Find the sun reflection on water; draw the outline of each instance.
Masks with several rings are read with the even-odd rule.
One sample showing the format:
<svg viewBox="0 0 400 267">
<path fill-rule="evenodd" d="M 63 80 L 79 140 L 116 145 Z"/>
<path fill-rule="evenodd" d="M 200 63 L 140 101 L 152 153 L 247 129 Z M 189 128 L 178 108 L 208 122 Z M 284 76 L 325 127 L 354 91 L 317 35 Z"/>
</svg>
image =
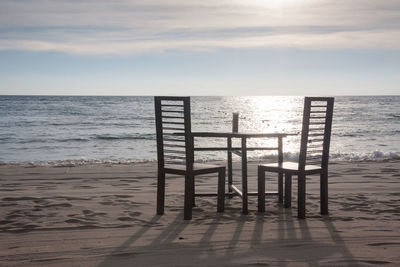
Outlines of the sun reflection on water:
<svg viewBox="0 0 400 267">
<path fill-rule="evenodd" d="M 267 96 L 256 96 L 242 97 L 227 97 L 223 99 L 220 110 L 217 114 L 204 112 L 207 108 L 199 105 L 198 109 L 201 113 L 202 118 L 207 117 L 209 122 L 214 121 L 222 122 L 218 124 L 199 125 L 198 131 L 231 131 L 232 127 L 232 113 L 236 112 L 239 113 L 239 132 L 260 133 L 300 133 L 301 127 L 303 104 L 303 97 Z M 296 136 L 290 136 L 283 139 L 283 147 L 285 155 L 291 155 L 295 158 L 299 150 L 299 143 L 300 135 Z M 277 147 L 277 138 L 250 138 L 248 141 L 248 147 Z M 249 158 L 255 158 L 264 157 L 270 155 L 276 155 L 278 151 L 253 151 L 249 152 Z M 225 146 L 223 140 L 200 140 L 199 146 Z M 240 147 L 240 139 L 233 139 L 233 146 Z M 194 115 L 193 122 L 199 121 Z M 221 154 L 222 158 L 225 155 Z"/>
<path fill-rule="evenodd" d="M 241 121 L 243 131 L 257 132 L 290 133 L 295 133 L 299 132 L 301 126 L 302 112 L 302 98 L 291 98 L 275 96 L 260 96 L 250 98 L 248 103 L 249 113 L 245 119 Z M 284 152 L 295 154 L 298 150 L 298 142 L 299 138 L 297 136 L 293 137 L 288 137 L 284 139 Z M 268 147 L 275 147 L 277 144 L 277 140 L 273 138 L 261 139 L 249 139 L 249 145 Z M 258 157 L 264 154 L 271 154 L 271 152 L 259 151 L 254 152 Z M 273 154 L 277 154 L 274 150 Z"/>
</svg>

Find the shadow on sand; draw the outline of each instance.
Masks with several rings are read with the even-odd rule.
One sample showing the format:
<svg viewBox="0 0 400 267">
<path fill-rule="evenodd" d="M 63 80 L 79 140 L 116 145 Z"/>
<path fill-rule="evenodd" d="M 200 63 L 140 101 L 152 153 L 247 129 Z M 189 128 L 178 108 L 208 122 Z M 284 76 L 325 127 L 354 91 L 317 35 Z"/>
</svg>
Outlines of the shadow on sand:
<svg viewBox="0 0 400 267">
<path fill-rule="evenodd" d="M 317 229 L 311 228 L 307 220 L 299 220 L 292 214 L 291 210 L 279 207 L 279 214 L 272 219 L 264 214 L 240 215 L 234 219 L 227 219 L 227 215 L 219 214 L 203 223 L 198 221 L 183 221 L 183 213 L 178 213 L 174 219 L 163 227 L 156 223 L 161 220 L 161 216 L 154 216 L 120 246 L 114 249 L 98 266 L 181 266 L 190 265 L 205 266 L 221 265 L 238 266 L 250 265 L 265 266 L 288 266 L 294 264 L 300 264 L 311 266 L 329 265 L 356 266 L 361 263 L 354 258 L 335 226 L 329 217 L 314 218 L 313 221 L 318 220 Z M 146 246 L 141 242 L 137 242 L 141 237 L 146 239 Z M 152 227 L 157 224 L 157 231 L 154 236 Z"/>
</svg>

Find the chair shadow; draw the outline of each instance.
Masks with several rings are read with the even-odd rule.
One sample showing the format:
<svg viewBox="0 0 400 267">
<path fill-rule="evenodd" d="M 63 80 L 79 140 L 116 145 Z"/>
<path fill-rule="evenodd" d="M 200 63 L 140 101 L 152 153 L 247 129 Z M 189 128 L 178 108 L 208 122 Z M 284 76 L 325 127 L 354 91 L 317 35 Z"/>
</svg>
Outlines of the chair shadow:
<svg viewBox="0 0 400 267">
<path fill-rule="evenodd" d="M 112 262 L 113 262 L 116 256 L 123 255 L 125 254 L 127 249 L 132 245 L 150 229 L 151 225 L 155 224 L 161 217 L 160 215 L 156 215 L 151 218 L 147 224 L 147 225 L 143 226 L 135 233 L 122 244 L 111 252 L 104 261 L 99 264 L 98 267 L 103 267 L 112 266 Z"/>
<path fill-rule="evenodd" d="M 135 249 L 139 247 L 141 251 L 150 251 L 149 255 L 163 257 L 155 252 L 159 246 L 171 244 L 170 249 L 180 249 L 175 255 L 182 256 L 188 250 L 195 250 L 193 261 L 200 260 L 207 262 L 231 263 L 236 264 L 245 258 L 257 258 L 257 265 L 268 265 L 272 262 L 278 266 L 288 266 L 292 263 L 305 262 L 310 266 L 317 266 L 329 264 L 344 266 L 357 266 L 357 262 L 349 250 L 330 218 L 325 216 L 318 219 L 323 222 L 328 232 L 325 238 L 330 239 L 328 243 L 320 239 L 314 240 L 312 234 L 313 229 L 309 227 L 307 220 L 299 220 L 292 214 L 291 210 L 279 206 L 278 213 L 268 214 L 258 213 L 246 215 L 234 216 L 223 214 L 216 214 L 212 220 L 207 222 L 208 227 L 203 231 L 198 231 L 202 236 L 198 242 L 177 244 L 174 242 L 186 228 L 190 228 L 192 224 L 201 223 L 201 219 L 196 222 L 183 220 L 183 213 L 179 213 L 148 245 L 135 247 L 136 241 L 145 235 L 161 217 L 157 215 L 150 219 L 148 223 L 138 230 L 122 244 L 111 252 L 98 267 L 113 266 L 116 261 L 123 262 L 124 257 L 135 254 Z M 219 246 L 216 251 L 216 243 L 213 238 L 219 228 L 227 224 L 232 229 L 226 239 L 219 242 L 224 244 L 223 249 Z M 248 227 L 244 232 L 245 224 L 254 224 L 248 242 L 245 249 L 243 243 L 248 233 Z M 267 225 L 276 225 L 276 233 L 270 232 L 273 238 L 268 239 L 262 236 L 270 230 Z M 342 260 L 327 262 L 327 258 L 335 254 L 339 254 Z M 316 249 L 319 254 L 306 255 Z M 125 258 L 131 264 L 135 257 Z M 233 211 L 228 209 L 225 213 Z M 204 210 L 203 214 L 209 212 Z"/>
<path fill-rule="evenodd" d="M 328 230 L 331 237 L 331 238 L 337 246 L 338 248 L 338 252 L 342 255 L 343 259 L 343 261 L 336 264 L 339 264 L 343 266 L 358 266 L 357 260 L 354 257 L 350 251 L 347 247 L 343 239 L 340 235 L 339 232 L 329 217 L 326 217 L 324 221 L 325 225 Z"/>
</svg>

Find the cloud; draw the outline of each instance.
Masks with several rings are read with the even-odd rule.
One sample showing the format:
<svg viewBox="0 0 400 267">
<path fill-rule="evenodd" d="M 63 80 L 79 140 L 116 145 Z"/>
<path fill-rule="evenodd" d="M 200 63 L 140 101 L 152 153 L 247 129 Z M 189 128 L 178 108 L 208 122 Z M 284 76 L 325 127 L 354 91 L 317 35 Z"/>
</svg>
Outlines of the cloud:
<svg viewBox="0 0 400 267">
<path fill-rule="evenodd" d="M 259 47 L 314 49 L 400 49 L 400 1 L 331 1 L 277 0 L 264 1 L 260 0 L 244 1 L 193 1 L 163 0 L 137 1 L 121 0 L 109 1 L 77 0 L 63 1 L 37 0 L 34 5 L 30 0 L 13 1 L 3 0 L 0 4 L 0 50 L 11 50 L 58 51 L 76 54 L 118 54 L 152 52 L 160 52 L 172 49 L 195 50 L 210 50 L 224 48 L 261 48 Z"/>
</svg>

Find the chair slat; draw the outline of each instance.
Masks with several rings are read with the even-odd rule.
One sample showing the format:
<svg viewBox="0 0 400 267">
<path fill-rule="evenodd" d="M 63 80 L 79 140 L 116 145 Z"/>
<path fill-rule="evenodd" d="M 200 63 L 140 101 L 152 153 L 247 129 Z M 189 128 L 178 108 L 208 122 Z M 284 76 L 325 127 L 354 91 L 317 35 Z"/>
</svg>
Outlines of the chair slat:
<svg viewBox="0 0 400 267">
<path fill-rule="evenodd" d="M 169 138 L 171 137 L 173 139 L 184 139 L 184 135 L 180 136 L 177 136 L 178 133 L 176 132 L 165 132 L 164 131 L 163 136 Z M 180 134 L 184 134 L 184 132 L 180 132 Z"/>
<path fill-rule="evenodd" d="M 163 124 L 173 124 L 180 125 L 184 125 L 184 122 L 175 122 L 167 121 L 163 121 Z"/>
<path fill-rule="evenodd" d="M 163 130 L 172 130 L 179 131 L 183 131 L 186 129 L 182 128 L 170 127 L 163 127 Z"/>
<path fill-rule="evenodd" d="M 181 108 L 185 107 L 183 105 L 173 104 L 161 104 L 162 107 L 183 107 Z"/>
<path fill-rule="evenodd" d="M 184 117 L 182 116 L 160 116 L 163 118 L 178 119 L 184 119 Z"/>
<path fill-rule="evenodd" d="M 168 144 L 164 144 L 164 147 L 168 147 L 179 148 L 185 148 L 185 145 L 181 145 L 171 144 L 166 143 Z"/>
<path fill-rule="evenodd" d="M 323 142 L 325 140 L 323 139 L 309 139 L 308 142 L 309 143 Z"/>
<path fill-rule="evenodd" d="M 163 138 L 164 141 L 169 142 L 185 142 L 185 140 L 179 139 L 165 138 Z"/>
<path fill-rule="evenodd" d="M 325 130 L 324 126 L 323 128 L 309 128 L 309 131 L 320 131 Z"/>
<path fill-rule="evenodd" d="M 183 150 L 176 150 L 164 149 L 164 153 L 172 153 L 183 154 L 187 153 Z"/>
<path fill-rule="evenodd" d="M 186 164 L 185 161 L 179 160 L 173 160 L 169 159 L 165 161 L 165 164 L 168 165 L 184 165 Z"/>
<path fill-rule="evenodd" d="M 162 112 L 169 113 L 184 113 L 184 111 L 182 110 L 161 110 Z"/>
</svg>

